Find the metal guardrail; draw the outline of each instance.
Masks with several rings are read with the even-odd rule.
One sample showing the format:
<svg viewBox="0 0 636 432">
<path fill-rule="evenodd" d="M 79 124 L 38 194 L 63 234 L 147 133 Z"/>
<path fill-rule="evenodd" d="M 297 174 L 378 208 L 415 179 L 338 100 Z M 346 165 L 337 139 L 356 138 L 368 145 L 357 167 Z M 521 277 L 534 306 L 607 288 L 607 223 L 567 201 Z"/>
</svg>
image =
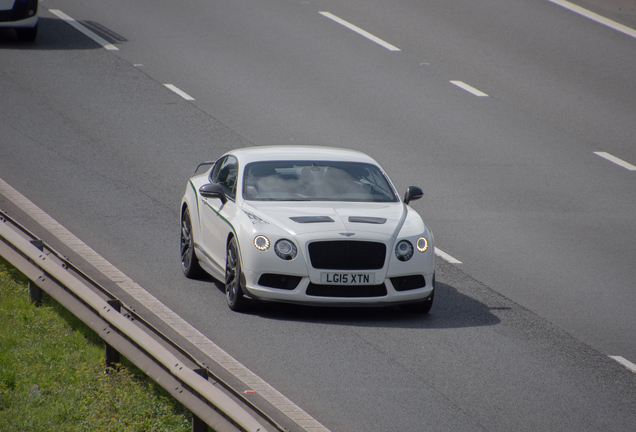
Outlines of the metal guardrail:
<svg viewBox="0 0 636 432">
<path fill-rule="evenodd" d="M 207 370 L 183 349 L 156 330 L 160 341 L 132 320 L 131 313 L 138 319 L 132 308 L 126 308 L 126 315 L 122 315 L 112 300 L 119 301 L 111 294 L 72 265 L 69 261 L 0 210 L 0 255 L 28 277 L 31 283 L 43 290 L 79 318 L 102 338 L 108 347 L 123 355 L 167 391 L 193 413 L 193 430 L 200 429 L 201 421 L 219 432 L 262 432 L 283 429 L 267 416 L 221 382 L 212 383 L 207 378 Z M 186 362 L 176 357 L 164 344 L 186 357 Z M 214 385 L 219 383 L 223 389 Z M 144 327 L 151 327 L 147 322 Z"/>
</svg>

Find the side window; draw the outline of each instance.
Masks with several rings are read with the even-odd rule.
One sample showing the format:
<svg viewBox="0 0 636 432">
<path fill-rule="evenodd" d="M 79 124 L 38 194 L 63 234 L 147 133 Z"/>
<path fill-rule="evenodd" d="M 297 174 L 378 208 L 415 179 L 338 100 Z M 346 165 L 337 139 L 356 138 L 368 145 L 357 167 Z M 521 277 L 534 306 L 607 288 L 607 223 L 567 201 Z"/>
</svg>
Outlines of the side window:
<svg viewBox="0 0 636 432">
<path fill-rule="evenodd" d="M 235 200 L 238 169 L 238 163 L 235 157 L 231 156 L 226 156 L 225 158 L 217 162 L 213 171 L 211 180 L 215 183 L 221 185 L 224 190 L 226 195 L 233 200 Z"/>
</svg>

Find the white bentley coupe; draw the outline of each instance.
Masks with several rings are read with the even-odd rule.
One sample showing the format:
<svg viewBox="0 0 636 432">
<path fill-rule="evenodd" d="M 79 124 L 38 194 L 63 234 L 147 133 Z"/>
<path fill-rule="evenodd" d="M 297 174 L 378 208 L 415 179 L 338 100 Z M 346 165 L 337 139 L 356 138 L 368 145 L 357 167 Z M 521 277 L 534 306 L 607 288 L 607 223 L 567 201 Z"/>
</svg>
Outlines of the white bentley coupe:
<svg viewBox="0 0 636 432">
<path fill-rule="evenodd" d="M 384 171 L 373 159 L 361 152 L 336 148 L 295 146 L 248 147 L 229 152 L 216 161 L 201 163 L 188 183 L 181 205 L 181 263 L 185 277 L 196 278 L 204 271 L 225 284 L 227 304 L 234 311 L 244 310 L 251 301 L 272 301 L 327 306 L 380 306 L 399 305 L 403 311 L 427 313 L 432 306 L 435 286 L 435 263 L 433 233 L 408 203 L 422 197 L 422 189 L 409 186 L 402 200 Z M 208 166 L 205 172 L 196 174 L 201 166 Z"/>
</svg>

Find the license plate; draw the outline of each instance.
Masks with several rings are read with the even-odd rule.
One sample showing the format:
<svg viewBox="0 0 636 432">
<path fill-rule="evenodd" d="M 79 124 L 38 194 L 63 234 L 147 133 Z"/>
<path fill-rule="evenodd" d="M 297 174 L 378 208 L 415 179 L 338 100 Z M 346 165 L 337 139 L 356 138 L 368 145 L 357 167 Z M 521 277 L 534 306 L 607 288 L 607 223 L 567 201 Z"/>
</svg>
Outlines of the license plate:
<svg viewBox="0 0 636 432">
<path fill-rule="evenodd" d="M 321 284 L 346 285 L 373 285 L 375 282 L 375 273 L 333 273 L 321 272 Z"/>
</svg>

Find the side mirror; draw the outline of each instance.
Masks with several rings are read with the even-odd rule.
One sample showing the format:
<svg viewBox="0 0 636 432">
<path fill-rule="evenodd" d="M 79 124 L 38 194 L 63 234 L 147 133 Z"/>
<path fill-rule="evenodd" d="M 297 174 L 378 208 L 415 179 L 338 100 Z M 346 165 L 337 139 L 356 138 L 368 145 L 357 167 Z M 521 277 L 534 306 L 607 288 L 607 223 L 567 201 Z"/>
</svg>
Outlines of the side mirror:
<svg viewBox="0 0 636 432">
<path fill-rule="evenodd" d="M 219 184 L 215 183 L 209 183 L 211 184 L 206 184 L 200 187 L 199 192 L 200 195 L 205 198 L 213 198 L 220 199 L 223 204 L 227 203 L 227 198 L 223 189 Z"/>
<path fill-rule="evenodd" d="M 419 199 L 423 196 L 423 192 L 421 188 L 414 186 L 411 186 L 407 187 L 406 192 L 404 198 L 404 203 L 408 205 L 410 201 Z"/>
</svg>

